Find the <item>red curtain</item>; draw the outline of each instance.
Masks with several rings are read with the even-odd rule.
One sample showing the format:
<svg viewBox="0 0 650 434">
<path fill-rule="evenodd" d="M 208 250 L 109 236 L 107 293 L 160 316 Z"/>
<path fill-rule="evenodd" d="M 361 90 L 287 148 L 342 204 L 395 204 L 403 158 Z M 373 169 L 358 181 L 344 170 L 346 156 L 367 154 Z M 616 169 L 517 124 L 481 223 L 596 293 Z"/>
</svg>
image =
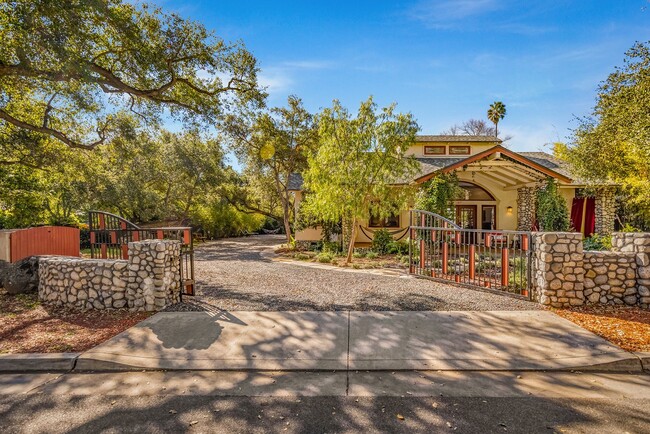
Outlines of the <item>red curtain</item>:
<svg viewBox="0 0 650 434">
<path fill-rule="evenodd" d="M 595 198 L 591 197 L 587 198 L 574 198 L 573 200 L 571 212 L 571 222 L 574 230 L 582 233 L 586 236 L 589 236 L 593 234 L 595 230 Z"/>
<path fill-rule="evenodd" d="M 583 232 L 582 220 L 583 214 L 584 202 L 585 198 L 574 198 L 573 200 L 571 212 L 571 223 L 574 230 L 579 232 Z"/>
</svg>

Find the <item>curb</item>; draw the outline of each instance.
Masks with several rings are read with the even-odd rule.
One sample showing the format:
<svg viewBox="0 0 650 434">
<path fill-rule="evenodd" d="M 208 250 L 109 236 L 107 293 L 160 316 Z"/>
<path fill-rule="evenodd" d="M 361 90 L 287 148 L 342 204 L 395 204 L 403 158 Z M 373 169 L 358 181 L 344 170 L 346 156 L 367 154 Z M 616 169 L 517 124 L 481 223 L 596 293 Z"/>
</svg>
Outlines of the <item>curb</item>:
<svg viewBox="0 0 650 434">
<path fill-rule="evenodd" d="M 642 369 L 646 371 L 650 371 L 650 352 L 634 352 L 633 354 L 638 358 L 641 363 L 642 367 Z"/>
<path fill-rule="evenodd" d="M 18 354 L 0 354 L 0 372 L 67 372 L 74 369 L 77 359 L 82 353 L 20 353 Z"/>
</svg>

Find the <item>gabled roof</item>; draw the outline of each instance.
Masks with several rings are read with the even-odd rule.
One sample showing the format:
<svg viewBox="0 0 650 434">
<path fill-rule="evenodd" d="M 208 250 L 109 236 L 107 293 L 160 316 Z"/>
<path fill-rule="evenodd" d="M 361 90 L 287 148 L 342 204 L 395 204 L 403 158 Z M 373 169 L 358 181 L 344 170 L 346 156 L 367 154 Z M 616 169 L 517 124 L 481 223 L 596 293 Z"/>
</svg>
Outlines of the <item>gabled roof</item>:
<svg viewBox="0 0 650 434">
<path fill-rule="evenodd" d="M 485 142 L 500 143 L 503 141 L 498 138 L 493 136 L 477 135 L 478 136 L 470 135 L 417 135 L 416 138 L 416 142 Z"/>
<path fill-rule="evenodd" d="M 547 176 L 555 178 L 565 183 L 572 183 L 573 181 L 570 177 L 565 174 L 555 171 L 560 166 L 555 167 L 553 162 L 547 161 L 543 164 L 539 155 L 529 158 L 521 154 L 507 149 L 500 145 L 498 145 L 484 151 L 444 166 L 414 180 L 418 183 L 425 182 L 433 177 L 439 172 L 447 173 L 479 161 L 484 160 L 498 156 L 504 156 L 509 159 L 528 167 Z M 537 154 L 544 154 L 542 153 L 534 153 Z"/>
<path fill-rule="evenodd" d="M 289 176 L 287 184 L 287 191 L 302 191 L 303 181 L 304 183 L 303 178 L 301 174 L 299 173 L 291 173 Z"/>
<path fill-rule="evenodd" d="M 480 161 L 494 159 L 497 155 L 525 167 L 528 172 L 534 174 L 534 178 L 542 178 L 548 176 L 555 178 L 564 183 L 577 185 L 584 184 L 581 180 L 575 179 L 566 163 L 545 152 L 522 152 L 518 153 L 507 149 L 499 144 L 482 152 L 466 157 L 449 157 L 417 158 L 420 168 L 413 178 L 404 180 L 399 184 L 408 184 L 412 182 L 421 183 L 430 179 L 439 173 L 450 172 Z M 303 184 L 303 177 L 298 173 L 294 173 L 289 176 L 287 191 L 301 191 Z"/>
</svg>

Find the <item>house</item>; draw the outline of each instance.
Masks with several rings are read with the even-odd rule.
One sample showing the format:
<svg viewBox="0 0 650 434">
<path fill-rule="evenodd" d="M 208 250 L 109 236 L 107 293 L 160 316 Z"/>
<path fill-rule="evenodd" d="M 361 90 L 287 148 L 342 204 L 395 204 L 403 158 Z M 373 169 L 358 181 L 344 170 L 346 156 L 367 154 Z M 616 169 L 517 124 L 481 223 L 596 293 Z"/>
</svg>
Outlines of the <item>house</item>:
<svg viewBox="0 0 650 434">
<path fill-rule="evenodd" d="M 419 161 L 420 169 L 411 182 L 421 184 L 441 173 L 455 172 L 459 180 L 459 186 L 465 191 L 464 198 L 455 202 L 456 223 L 464 228 L 491 230 L 522 230 L 527 231 L 536 229 L 535 204 L 537 187 L 550 177 L 555 179 L 571 213 L 571 220 L 574 228 L 588 236 L 594 233 L 607 234 L 613 232 L 615 212 L 615 187 L 604 186 L 595 190 L 593 197 L 583 197 L 585 184 L 572 174 L 565 163 L 544 152 L 514 152 L 504 147 L 499 139 L 489 136 L 421 135 L 406 153 Z M 399 214 L 386 219 L 371 218 L 367 221 L 361 222 L 355 243 L 369 243 L 376 229 L 387 228 L 396 240 L 405 237 L 409 227 L 409 211 L 405 209 Z M 304 195 L 302 177 L 295 173 L 289 180 L 288 190 L 295 192 L 297 210 Z M 296 232 L 296 241 L 316 241 L 321 239 L 320 228 L 309 228 Z"/>
</svg>

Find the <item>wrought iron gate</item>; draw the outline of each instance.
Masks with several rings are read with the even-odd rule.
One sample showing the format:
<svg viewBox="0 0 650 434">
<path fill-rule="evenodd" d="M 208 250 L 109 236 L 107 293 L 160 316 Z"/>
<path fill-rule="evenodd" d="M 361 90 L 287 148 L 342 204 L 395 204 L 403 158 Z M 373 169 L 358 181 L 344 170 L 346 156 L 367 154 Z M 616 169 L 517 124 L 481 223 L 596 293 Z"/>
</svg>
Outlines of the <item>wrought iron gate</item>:
<svg viewBox="0 0 650 434">
<path fill-rule="evenodd" d="M 194 259 L 192 227 L 142 228 L 116 215 L 101 211 L 89 211 L 90 252 L 92 258 L 113 259 L 128 259 L 128 242 L 152 239 L 166 239 L 177 240 L 181 242 L 180 270 L 181 275 L 182 295 L 194 295 Z"/>
<path fill-rule="evenodd" d="M 530 232 L 518 231 L 463 229 L 452 221 L 437 214 L 420 210 L 410 210 L 409 256 L 409 274 L 440 281 L 451 282 L 475 287 L 495 289 L 531 298 L 532 250 L 532 238 Z"/>
</svg>

